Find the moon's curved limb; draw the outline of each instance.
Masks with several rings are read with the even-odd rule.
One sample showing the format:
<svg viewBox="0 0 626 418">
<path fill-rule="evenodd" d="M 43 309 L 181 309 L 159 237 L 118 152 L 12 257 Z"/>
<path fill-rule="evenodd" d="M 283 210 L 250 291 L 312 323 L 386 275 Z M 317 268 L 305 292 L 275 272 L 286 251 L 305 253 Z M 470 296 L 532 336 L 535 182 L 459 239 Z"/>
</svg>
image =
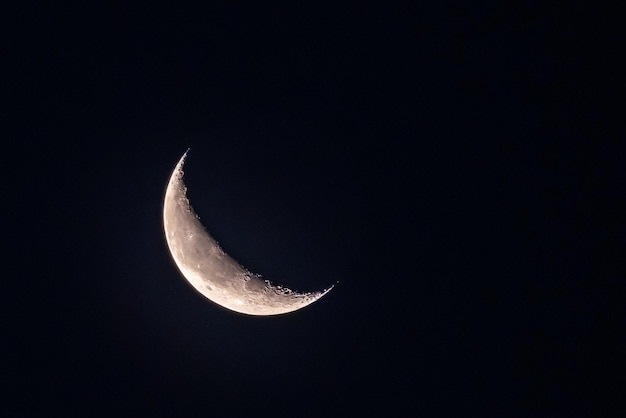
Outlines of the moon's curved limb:
<svg viewBox="0 0 626 418">
<path fill-rule="evenodd" d="M 183 181 L 183 167 L 188 150 L 182 156 L 171 174 L 164 198 L 163 217 L 165 236 L 171 255 L 182 274 L 196 290 L 211 301 L 231 310 L 250 315 L 278 315 L 298 310 L 316 301 L 330 291 L 334 286 L 321 291 L 302 293 L 291 290 L 285 287 L 277 286 L 247 270 L 226 254 L 204 228 L 192 208 L 186 195 L 186 187 Z"/>
</svg>

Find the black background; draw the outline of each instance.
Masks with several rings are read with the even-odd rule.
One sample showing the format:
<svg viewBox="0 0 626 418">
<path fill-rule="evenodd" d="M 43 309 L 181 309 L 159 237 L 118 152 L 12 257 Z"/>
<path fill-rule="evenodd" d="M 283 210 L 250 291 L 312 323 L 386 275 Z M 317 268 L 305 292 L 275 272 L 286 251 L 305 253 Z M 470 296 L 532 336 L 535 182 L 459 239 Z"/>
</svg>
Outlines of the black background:
<svg viewBox="0 0 626 418">
<path fill-rule="evenodd" d="M 606 416 L 625 408 L 624 345 L 624 156 L 618 137 L 621 72 L 612 61 L 622 53 L 616 28 L 595 9 L 574 2 L 560 7 L 456 2 L 407 2 L 328 7 L 320 3 L 249 7 L 243 4 L 86 4 L 23 5 L 3 12 L 3 66 L 2 159 L 6 256 L 2 296 L 4 415 L 98 415 L 331 416 Z M 308 308 L 280 317 L 250 317 L 233 313 L 206 301 L 185 282 L 171 259 L 162 233 L 162 198 L 169 174 L 187 147 L 186 179 L 190 199 L 205 225 L 228 253 L 252 270 L 286 286 L 307 292 L 339 282 L 332 292 Z"/>
</svg>

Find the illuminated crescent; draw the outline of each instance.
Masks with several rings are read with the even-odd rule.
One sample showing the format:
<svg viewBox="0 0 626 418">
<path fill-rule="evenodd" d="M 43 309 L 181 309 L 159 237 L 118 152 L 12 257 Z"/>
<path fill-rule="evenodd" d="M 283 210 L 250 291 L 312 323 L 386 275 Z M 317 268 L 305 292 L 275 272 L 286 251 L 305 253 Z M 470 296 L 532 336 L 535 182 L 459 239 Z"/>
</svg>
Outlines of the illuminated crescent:
<svg viewBox="0 0 626 418">
<path fill-rule="evenodd" d="M 183 182 L 183 166 L 188 152 L 185 152 L 174 169 L 169 180 L 164 199 L 163 215 L 164 229 L 167 243 L 172 256 L 181 273 L 198 292 L 216 304 L 237 312 L 250 315 L 275 315 L 289 313 L 308 306 L 329 292 L 333 286 L 321 291 L 304 293 L 293 291 L 285 287 L 274 285 L 260 276 L 247 270 L 226 254 L 215 240 L 208 234 L 190 205 L 186 195 L 186 187 Z"/>
</svg>

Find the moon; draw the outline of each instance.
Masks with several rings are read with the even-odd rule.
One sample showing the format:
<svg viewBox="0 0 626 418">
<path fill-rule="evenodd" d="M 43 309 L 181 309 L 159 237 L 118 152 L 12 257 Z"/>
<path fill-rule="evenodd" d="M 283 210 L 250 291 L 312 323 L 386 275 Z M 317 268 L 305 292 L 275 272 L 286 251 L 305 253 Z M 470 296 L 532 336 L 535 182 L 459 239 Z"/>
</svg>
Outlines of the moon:
<svg viewBox="0 0 626 418">
<path fill-rule="evenodd" d="M 183 276 L 199 293 L 218 305 L 239 313 L 264 316 L 285 314 L 308 306 L 328 293 L 335 285 L 321 291 L 301 293 L 282 286 L 274 285 L 257 274 L 250 272 L 223 251 L 218 242 L 209 235 L 192 208 L 186 195 L 186 187 L 183 181 L 183 167 L 188 150 L 180 158 L 171 175 L 165 193 L 163 211 L 163 223 L 166 240 L 173 259 Z"/>
</svg>

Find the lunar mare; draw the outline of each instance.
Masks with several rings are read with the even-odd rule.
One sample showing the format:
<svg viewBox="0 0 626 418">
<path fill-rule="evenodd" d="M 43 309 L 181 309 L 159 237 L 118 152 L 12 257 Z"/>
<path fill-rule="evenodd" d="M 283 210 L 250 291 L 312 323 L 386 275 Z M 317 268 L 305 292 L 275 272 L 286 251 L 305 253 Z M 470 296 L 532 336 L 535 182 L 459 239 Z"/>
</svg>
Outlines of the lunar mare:
<svg viewBox="0 0 626 418">
<path fill-rule="evenodd" d="M 180 271 L 190 284 L 201 294 L 216 304 L 237 312 L 250 315 L 278 315 L 295 311 L 313 303 L 329 292 L 333 286 L 321 291 L 300 293 L 281 286 L 274 285 L 260 276 L 247 270 L 224 252 L 217 241 L 213 239 L 205 229 L 190 204 L 186 194 L 187 189 L 183 181 L 183 166 L 187 155 L 186 151 L 178 162 L 171 175 L 164 198 L 163 217 L 165 237 L 171 254 Z"/>
</svg>

